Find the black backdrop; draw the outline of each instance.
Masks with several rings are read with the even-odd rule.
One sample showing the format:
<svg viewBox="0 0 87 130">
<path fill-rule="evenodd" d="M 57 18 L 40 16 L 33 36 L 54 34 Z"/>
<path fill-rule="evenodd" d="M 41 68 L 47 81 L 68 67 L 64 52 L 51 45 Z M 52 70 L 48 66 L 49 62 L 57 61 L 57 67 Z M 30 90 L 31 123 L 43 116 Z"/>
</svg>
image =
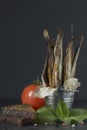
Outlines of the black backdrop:
<svg viewBox="0 0 87 130">
<path fill-rule="evenodd" d="M 87 30 L 87 1 L 85 0 L 12 0 L 0 0 L 0 99 L 20 99 L 21 93 L 21 92 L 26 85 L 32 83 L 39 76 L 40 78 L 42 71 L 44 62 L 46 54 L 46 45 L 45 41 L 43 37 L 43 29 L 47 28 L 48 29 L 51 36 L 51 37 L 55 38 L 57 34 L 57 30 L 59 26 L 60 27 L 63 28 L 64 32 L 64 45 L 70 36 L 70 27 L 72 23 L 74 26 L 74 35 L 79 35 L 77 36 L 83 35 L 85 36 L 85 40 L 80 52 L 80 55 L 78 60 L 77 69 L 76 75 L 81 83 L 81 87 L 79 88 L 80 92 L 78 93 L 76 98 L 84 100 L 87 99 L 87 55 L 87 42 L 86 38 Z"/>
</svg>

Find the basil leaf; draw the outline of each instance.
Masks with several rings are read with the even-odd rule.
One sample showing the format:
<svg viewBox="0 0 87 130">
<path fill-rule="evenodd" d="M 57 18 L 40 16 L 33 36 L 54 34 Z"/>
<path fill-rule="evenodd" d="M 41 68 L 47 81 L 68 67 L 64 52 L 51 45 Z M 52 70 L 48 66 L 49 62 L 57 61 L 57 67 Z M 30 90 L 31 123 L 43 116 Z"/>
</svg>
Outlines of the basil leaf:
<svg viewBox="0 0 87 130">
<path fill-rule="evenodd" d="M 58 107 L 56 109 L 56 114 L 59 119 L 63 120 L 64 117 L 68 117 L 69 115 L 69 110 L 67 106 L 63 101 L 59 101 L 58 103 Z"/>
<path fill-rule="evenodd" d="M 58 119 L 55 113 L 55 108 L 48 106 L 44 106 L 46 107 L 43 107 L 37 110 L 37 117 L 36 122 L 39 123 L 43 123 L 48 122 L 46 123 L 52 124 L 56 123 Z"/>
<path fill-rule="evenodd" d="M 70 114 L 69 117 L 65 117 L 63 120 L 66 124 L 75 123 L 79 123 L 84 120 L 87 119 L 87 109 L 79 108 L 74 108 L 70 110 Z"/>
<path fill-rule="evenodd" d="M 65 123 L 67 125 L 71 123 L 72 121 L 73 120 L 69 117 L 64 117 L 61 121 Z"/>
<path fill-rule="evenodd" d="M 87 109 L 81 108 L 74 108 L 70 110 L 70 116 L 72 116 L 75 115 L 73 116 L 79 115 L 77 116 L 82 115 L 87 115 Z"/>
<path fill-rule="evenodd" d="M 36 122 L 39 123 L 43 123 L 48 122 L 46 123 L 52 124 L 56 123 L 63 122 L 68 125 L 68 124 L 73 123 L 79 123 L 84 120 L 87 119 L 87 109 L 79 108 L 74 108 L 70 110 L 68 109 L 66 105 L 63 101 L 59 101 L 58 103 L 58 107 L 56 108 L 54 108 L 50 106 L 45 106 L 37 110 L 37 117 Z"/>
<path fill-rule="evenodd" d="M 70 117 L 72 121 L 72 122 L 79 123 L 84 120 L 87 119 L 87 109 L 81 108 L 74 108 L 70 110 Z"/>
<path fill-rule="evenodd" d="M 71 119 L 71 123 L 79 123 L 84 120 L 87 119 L 87 115 L 82 115 L 80 116 L 74 116 L 70 117 Z"/>
</svg>

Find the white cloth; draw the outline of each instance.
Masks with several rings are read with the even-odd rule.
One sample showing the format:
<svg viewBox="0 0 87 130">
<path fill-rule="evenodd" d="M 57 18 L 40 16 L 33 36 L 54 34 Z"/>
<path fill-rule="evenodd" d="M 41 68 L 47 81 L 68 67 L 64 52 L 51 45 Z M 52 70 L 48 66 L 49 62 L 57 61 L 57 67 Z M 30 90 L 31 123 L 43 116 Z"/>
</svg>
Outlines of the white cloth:
<svg viewBox="0 0 87 130">
<path fill-rule="evenodd" d="M 43 98 L 49 95 L 51 95 L 55 92 L 54 91 L 58 90 L 56 88 L 52 88 L 43 86 L 38 86 L 38 88 L 34 91 L 33 96 L 36 97 Z"/>
<path fill-rule="evenodd" d="M 64 85 L 64 90 L 76 90 L 81 84 L 78 80 L 77 78 L 71 78 L 65 81 L 63 87 Z"/>
</svg>

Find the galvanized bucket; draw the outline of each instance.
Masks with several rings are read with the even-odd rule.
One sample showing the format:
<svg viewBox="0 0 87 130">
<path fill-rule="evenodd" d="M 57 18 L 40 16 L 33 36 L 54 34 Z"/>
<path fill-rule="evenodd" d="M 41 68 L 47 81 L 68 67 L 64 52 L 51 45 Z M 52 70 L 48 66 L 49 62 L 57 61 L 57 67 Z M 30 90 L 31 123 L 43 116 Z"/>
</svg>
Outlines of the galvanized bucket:
<svg viewBox="0 0 87 130">
<path fill-rule="evenodd" d="M 74 95 L 75 91 L 64 91 L 63 94 L 63 100 L 66 104 L 69 109 L 71 109 L 73 107 Z"/>
<path fill-rule="evenodd" d="M 53 94 L 45 97 L 46 104 L 47 106 L 51 106 L 55 108 L 57 107 L 58 99 L 58 91 L 55 91 Z"/>
</svg>

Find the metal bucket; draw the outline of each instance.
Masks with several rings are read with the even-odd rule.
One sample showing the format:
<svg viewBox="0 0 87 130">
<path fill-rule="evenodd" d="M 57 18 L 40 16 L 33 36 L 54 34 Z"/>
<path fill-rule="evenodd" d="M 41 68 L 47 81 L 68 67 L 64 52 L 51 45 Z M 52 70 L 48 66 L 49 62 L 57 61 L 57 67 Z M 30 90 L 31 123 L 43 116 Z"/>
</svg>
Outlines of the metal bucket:
<svg viewBox="0 0 87 130">
<path fill-rule="evenodd" d="M 58 91 L 55 91 L 53 94 L 46 97 L 45 98 L 46 104 L 47 106 L 51 106 L 55 108 L 57 107 L 58 99 Z"/>
<path fill-rule="evenodd" d="M 64 91 L 63 94 L 63 100 L 66 104 L 69 109 L 71 109 L 73 105 L 74 97 L 74 93 L 76 92 L 72 91 Z"/>
</svg>

